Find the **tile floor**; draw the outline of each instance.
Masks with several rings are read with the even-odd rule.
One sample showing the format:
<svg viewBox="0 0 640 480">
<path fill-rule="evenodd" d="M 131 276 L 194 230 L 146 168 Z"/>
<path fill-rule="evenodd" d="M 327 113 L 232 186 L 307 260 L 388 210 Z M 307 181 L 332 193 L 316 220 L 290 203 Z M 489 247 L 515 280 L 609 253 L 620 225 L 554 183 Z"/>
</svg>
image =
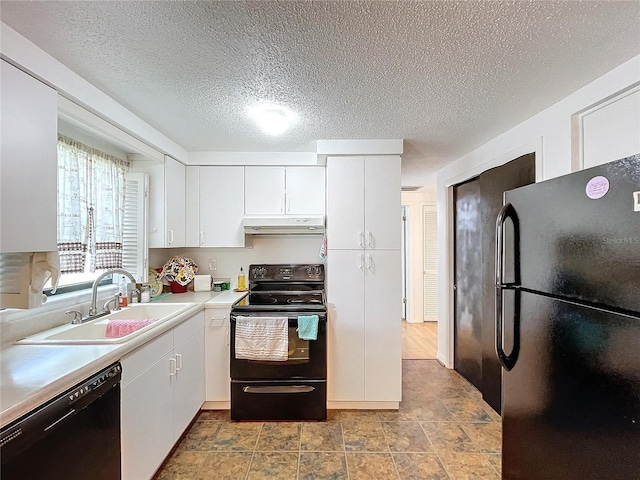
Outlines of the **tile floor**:
<svg viewBox="0 0 640 480">
<path fill-rule="evenodd" d="M 482 400 L 478 391 L 458 374 L 441 366 L 434 360 L 403 360 L 403 400 L 398 411 L 330 410 L 328 422 L 268 422 L 236 423 L 229 420 L 227 411 L 202 411 L 197 420 L 156 475 L 155 480 L 248 479 L 316 480 L 325 479 L 340 480 L 471 479 L 496 480 L 500 478 L 501 452 L 501 418 Z"/>
</svg>

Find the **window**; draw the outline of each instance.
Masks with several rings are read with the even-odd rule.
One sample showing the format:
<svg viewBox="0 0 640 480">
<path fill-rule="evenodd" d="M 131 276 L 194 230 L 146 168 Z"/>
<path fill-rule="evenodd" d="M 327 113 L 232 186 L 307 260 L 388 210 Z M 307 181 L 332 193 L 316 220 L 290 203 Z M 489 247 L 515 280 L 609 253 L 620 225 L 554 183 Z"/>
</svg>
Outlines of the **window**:
<svg viewBox="0 0 640 480">
<path fill-rule="evenodd" d="M 93 281 L 102 272 L 107 269 L 122 267 L 124 210 L 126 201 L 125 182 L 125 174 L 129 167 L 129 163 L 83 144 L 60 134 L 58 140 L 58 246 L 61 276 L 60 282 L 61 286 Z"/>
</svg>

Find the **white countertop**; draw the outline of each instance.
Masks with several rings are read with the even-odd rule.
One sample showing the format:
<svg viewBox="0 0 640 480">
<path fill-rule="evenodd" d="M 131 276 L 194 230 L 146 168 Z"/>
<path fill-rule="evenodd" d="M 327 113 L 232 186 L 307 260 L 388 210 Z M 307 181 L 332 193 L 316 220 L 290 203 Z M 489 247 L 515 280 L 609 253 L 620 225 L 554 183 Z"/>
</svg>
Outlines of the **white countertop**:
<svg viewBox="0 0 640 480">
<path fill-rule="evenodd" d="M 191 303 L 189 308 L 175 317 L 140 335 L 122 344 L 108 345 L 21 345 L 9 344 L 3 345 L 0 354 L 0 427 L 4 426 L 45 402 L 77 384 L 97 371 L 120 359 L 127 354 L 172 328 L 206 307 L 228 307 L 247 294 L 245 292 L 223 291 L 225 292 L 190 292 L 169 295 L 155 301 L 163 303 Z"/>
</svg>

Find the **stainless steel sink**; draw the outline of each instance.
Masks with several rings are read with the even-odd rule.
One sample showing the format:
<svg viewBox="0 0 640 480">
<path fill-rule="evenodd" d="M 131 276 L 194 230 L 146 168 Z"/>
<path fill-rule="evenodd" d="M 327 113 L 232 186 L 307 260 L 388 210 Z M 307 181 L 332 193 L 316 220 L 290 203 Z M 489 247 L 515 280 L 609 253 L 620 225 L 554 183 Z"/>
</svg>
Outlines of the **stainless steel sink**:
<svg viewBox="0 0 640 480">
<path fill-rule="evenodd" d="M 18 344 L 114 344 L 123 343 L 159 325 L 192 307 L 195 303 L 166 303 L 156 304 L 147 303 L 143 304 L 136 304 L 92 321 L 76 325 L 65 325 L 36 334 L 14 342 Z M 153 320 L 153 322 L 126 335 L 117 337 L 107 337 L 107 326 L 111 320 Z"/>
</svg>

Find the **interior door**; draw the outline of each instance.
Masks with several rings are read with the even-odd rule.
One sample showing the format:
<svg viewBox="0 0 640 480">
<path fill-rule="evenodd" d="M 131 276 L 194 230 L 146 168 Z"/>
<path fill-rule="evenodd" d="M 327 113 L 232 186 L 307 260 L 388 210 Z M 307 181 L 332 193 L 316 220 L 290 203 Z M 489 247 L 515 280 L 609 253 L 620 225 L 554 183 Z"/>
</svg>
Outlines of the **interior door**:
<svg viewBox="0 0 640 480">
<path fill-rule="evenodd" d="M 477 388 L 482 391 L 482 302 L 483 296 L 481 210 L 480 180 L 476 178 L 454 187 L 455 223 L 455 234 L 454 319 L 455 323 L 454 340 L 454 368 Z"/>
</svg>

